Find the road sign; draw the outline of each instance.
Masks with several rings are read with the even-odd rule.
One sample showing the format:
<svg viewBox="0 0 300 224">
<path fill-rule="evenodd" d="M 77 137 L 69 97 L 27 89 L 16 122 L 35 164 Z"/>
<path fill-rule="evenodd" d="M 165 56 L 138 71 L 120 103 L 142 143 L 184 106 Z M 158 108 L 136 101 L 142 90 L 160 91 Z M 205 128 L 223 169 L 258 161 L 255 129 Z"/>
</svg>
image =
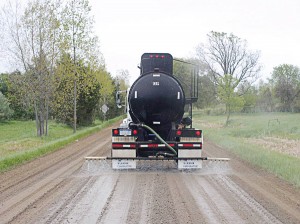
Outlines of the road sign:
<svg viewBox="0 0 300 224">
<path fill-rule="evenodd" d="M 105 104 L 101 107 L 101 110 L 105 115 L 109 109 L 109 107 Z"/>
</svg>

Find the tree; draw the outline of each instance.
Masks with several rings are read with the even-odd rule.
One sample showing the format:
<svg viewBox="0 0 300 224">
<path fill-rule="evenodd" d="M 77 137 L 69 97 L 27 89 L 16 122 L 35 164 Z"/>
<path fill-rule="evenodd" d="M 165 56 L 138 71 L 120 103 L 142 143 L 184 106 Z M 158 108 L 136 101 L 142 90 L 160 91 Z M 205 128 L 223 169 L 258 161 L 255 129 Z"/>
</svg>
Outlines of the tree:
<svg viewBox="0 0 300 224">
<path fill-rule="evenodd" d="M 65 53 L 66 54 L 62 54 L 56 65 L 54 75 L 54 91 L 52 108 L 53 110 L 54 118 L 59 121 L 64 123 L 71 124 L 73 123 L 73 97 L 74 69 L 74 64 L 72 60 L 70 55 Z"/>
<path fill-rule="evenodd" d="M 37 136 L 48 135 L 48 120 L 50 99 L 52 94 L 52 85 L 51 78 L 53 74 L 53 68 L 55 59 L 58 54 L 58 46 L 57 48 L 59 23 L 57 17 L 60 6 L 58 1 L 53 0 L 29 1 L 24 13 L 19 9 L 19 5 L 14 6 L 10 4 L 4 9 L 2 15 L 5 20 L 5 26 L 7 45 L 7 51 L 11 57 L 19 67 L 20 71 L 24 72 L 24 77 L 15 76 L 16 79 L 11 79 L 12 85 L 17 85 L 17 92 L 23 92 L 19 95 L 22 96 L 34 107 L 36 122 Z"/>
<path fill-rule="evenodd" d="M 74 70 L 78 71 L 77 82 L 77 117 L 78 115 L 77 124 L 84 125 L 91 124 L 94 120 L 99 106 L 109 101 L 112 96 L 114 89 L 110 75 L 104 70 L 101 67 L 95 70 L 89 64 L 85 65 L 83 61 L 79 61 L 76 65 L 74 65 L 71 55 L 67 54 L 63 54 L 57 64 L 57 65 L 54 77 L 54 85 L 55 89 L 54 93 L 53 110 L 56 119 L 64 123 L 73 124 L 73 106 Z M 75 69 L 74 66 L 77 66 Z"/>
<path fill-rule="evenodd" d="M 262 81 L 259 82 L 258 91 L 258 98 L 256 104 L 258 107 L 260 111 L 269 112 L 273 112 L 275 111 L 275 107 L 276 101 L 275 103 L 276 97 L 275 99 L 273 88 L 274 90 L 273 83 L 270 79 L 268 83 L 265 83 Z"/>
<path fill-rule="evenodd" d="M 203 108 L 212 106 L 216 104 L 217 102 L 217 89 L 215 83 L 212 81 L 210 76 L 208 75 L 204 75 L 199 77 L 199 98 L 197 102 L 196 101 L 196 106 L 199 108 Z"/>
<path fill-rule="evenodd" d="M 248 113 L 251 112 L 255 112 L 255 108 L 258 97 L 257 94 L 257 90 L 254 85 L 253 87 L 250 82 L 245 81 L 245 82 L 238 86 L 238 89 L 237 94 L 240 96 L 242 96 L 244 103 L 242 110 L 242 112 Z"/>
<path fill-rule="evenodd" d="M 1 91 L 3 95 L 6 96 L 7 96 L 8 92 L 8 79 L 9 75 L 5 73 L 1 73 L 3 74 L 0 74 L 0 93 Z"/>
<path fill-rule="evenodd" d="M 29 81 L 27 77 L 27 76 L 18 71 L 16 71 L 9 74 L 8 79 L 7 85 L 8 87 L 7 98 L 14 113 L 12 117 L 15 119 L 35 119 L 34 108 L 33 103 L 32 105 L 31 100 L 32 96 L 31 96 L 30 92 L 28 92 L 24 93 L 24 90 L 28 88 L 27 86 Z"/>
<path fill-rule="evenodd" d="M 100 114 L 102 114 L 105 119 L 109 114 L 113 113 L 111 104 L 115 105 L 116 104 L 115 97 L 113 97 L 117 94 L 115 93 L 116 89 L 112 78 L 110 74 L 104 70 L 100 70 L 96 71 L 96 78 L 99 83 L 100 83 L 101 87 L 99 92 L 100 94 L 99 106 L 99 110 Z M 104 115 L 101 110 L 101 108 L 104 104 L 109 105 L 108 107 L 110 108 L 108 112 Z"/>
<path fill-rule="evenodd" d="M 294 104 L 297 97 L 299 96 L 300 92 L 300 71 L 298 67 L 296 66 L 291 65 L 287 64 L 283 64 L 278 66 L 273 69 L 272 77 L 275 85 L 275 91 L 276 95 L 280 100 L 281 105 L 280 106 L 280 110 L 282 111 L 289 112 L 293 111 L 293 104 Z"/>
<path fill-rule="evenodd" d="M 8 100 L 6 98 L 2 93 L 0 90 L 0 120 L 4 120 L 10 118 L 13 112 L 11 109 L 10 109 Z"/>
<path fill-rule="evenodd" d="M 66 5 L 62 15 L 63 25 L 63 30 L 62 37 L 63 41 L 61 46 L 64 51 L 72 56 L 73 63 L 75 65 L 81 60 L 85 60 L 84 63 L 89 61 L 89 65 L 95 68 L 103 64 L 103 59 L 101 56 L 98 46 L 98 41 L 97 37 L 93 33 L 93 20 L 90 15 L 91 8 L 90 8 L 88 0 L 69 0 Z M 76 133 L 77 117 L 77 101 L 78 95 L 77 88 L 78 76 L 81 76 L 76 69 L 78 66 L 74 66 L 73 77 L 73 103 L 74 101 L 73 108 L 74 106 L 73 115 L 73 129 Z"/>
<path fill-rule="evenodd" d="M 208 35 L 208 44 L 200 46 L 196 49 L 199 59 L 207 65 L 209 69 L 214 81 L 218 87 L 218 91 L 222 91 L 219 94 L 223 100 L 226 106 L 227 119 L 225 125 L 227 125 L 230 117 L 232 107 L 232 103 L 237 96 L 234 94 L 238 85 L 246 81 L 253 82 L 258 79 L 258 73 L 261 67 L 258 62 L 260 53 L 247 50 L 247 44 L 245 40 L 242 40 L 238 37 L 232 34 L 211 31 Z"/>
</svg>

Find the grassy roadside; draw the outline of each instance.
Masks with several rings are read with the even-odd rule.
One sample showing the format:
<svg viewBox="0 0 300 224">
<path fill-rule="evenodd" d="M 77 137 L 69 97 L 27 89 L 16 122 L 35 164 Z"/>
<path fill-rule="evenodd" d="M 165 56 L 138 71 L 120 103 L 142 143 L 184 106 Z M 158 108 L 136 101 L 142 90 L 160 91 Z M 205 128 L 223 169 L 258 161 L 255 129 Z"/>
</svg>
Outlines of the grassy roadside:
<svg viewBox="0 0 300 224">
<path fill-rule="evenodd" d="M 49 129 L 51 134 L 47 137 L 41 138 L 35 137 L 34 128 L 34 123 L 30 121 L 21 122 L 17 121 L 14 121 L 0 124 L 0 156 L 1 154 L 0 163 L 0 173 L 8 170 L 27 161 L 32 160 L 41 156 L 59 149 L 75 141 L 75 140 L 83 138 L 111 125 L 121 119 L 123 117 L 118 117 L 104 122 L 103 123 L 99 122 L 95 125 L 91 127 L 81 128 L 74 134 L 71 128 L 60 124 L 51 123 Z"/>
<path fill-rule="evenodd" d="M 274 174 L 300 188 L 300 157 L 294 156 L 290 154 L 293 149 L 295 150 L 299 149 L 300 137 L 300 114 L 288 114 L 282 113 L 266 114 L 236 115 L 232 116 L 231 121 L 228 127 L 223 127 L 225 116 L 207 116 L 198 112 L 194 114 L 194 125 L 204 130 L 204 136 L 219 145 L 224 147 L 237 155 L 241 158 Z"/>
</svg>

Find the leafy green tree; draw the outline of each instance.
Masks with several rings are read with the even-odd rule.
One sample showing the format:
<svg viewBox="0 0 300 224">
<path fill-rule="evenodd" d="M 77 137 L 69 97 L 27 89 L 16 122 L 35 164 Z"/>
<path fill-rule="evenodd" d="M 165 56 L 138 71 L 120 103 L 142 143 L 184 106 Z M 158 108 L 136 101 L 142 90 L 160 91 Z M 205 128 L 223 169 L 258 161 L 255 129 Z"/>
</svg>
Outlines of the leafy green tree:
<svg viewBox="0 0 300 224">
<path fill-rule="evenodd" d="M 13 112 L 9 106 L 9 103 L 5 96 L 3 95 L 1 91 L 0 92 L 0 120 L 4 120 L 8 119 L 12 116 Z"/>
<path fill-rule="evenodd" d="M 73 101 L 74 103 L 73 97 L 74 69 L 74 64 L 69 54 L 63 54 L 57 63 L 55 70 L 53 80 L 54 78 L 54 91 L 52 107 L 55 119 L 61 122 L 69 124 L 73 124 L 73 107 L 74 109 Z"/>
<path fill-rule="evenodd" d="M 280 100 L 280 110 L 283 111 L 288 112 L 292 112 L 293 110 L 293 104 L 294 104 L 297 97 L 299 97 L 300 91 L 300 71 L 298 67 L 293 65 L 285 64 L 283 64 L 278 66 L 273 69 L 272 78 L 274 82 L 275 86 L 275 91 L 276 95 Z"/>
<path fill-rule="evenodd" d="M 77 112 L 78 118 L 77 123 L 81 125 L 87 125 L 93 122 L 100 105 L 109 101 L 112 96 L 114 89 L 110 75 L 106 71 L 101 68 L 94 70 L 92 66 L 85 66 L 81 60 L 77 65 L 76 70 L 79 75 L 75 77 L 73 72 L 75 66 L 71 57 L 69 54 L 64 54 L 58 62 L 56 71 L 54 77 L 55 88 L 54 95 L 53 111 L 57 120 L 71 125 L 74 122 L 73 117 L 74 100 L 73 99 L 73 88 L 74 78 L 76 78 L 77 88 Z"/>
<path fill-rule="evenodd" d="M 1 91 L 3 95 L 6 96 L 7 96 L 8 92 L 8 80 L 9 74 L 2 73 L 1 75 L 0 73 L 0 93 Z"/>
<path fill-rule="evenodd" d="M 226 111 L 235 112 L 240 111 L 243 107 L 245 103 L 243 98 L 239 96 L 237 92 L 234 91 L 235 88 L 232 87 L 232 76 L 230 75 L 225 75 L 221 78 L 219 78 L 218 84 L 219 82 L 218 89 L 218 96 L 222 102 L 224 102 L 226 106 Z M 227 118 L 225 126 L 226 125 L 227 125 L 229 121 L 229 117 L 230 113 L 227 113 Z"/>
<path fill-rule="evenodd" d="M 256 104 L 260 111 L 267 112 L 274 112 L 275 110 L 276 98 L 273 90 L 274 88 L 270 79 L 268 83 L 264 83 L 263 81 L 260 81 L 258 88 L 258 96 Z"/>
<path fill-rule="evenodd" d="M 217 89 L 215 83 L 212 81 L 210 76 L 208 75 L 204 75 L 199 77 L 199 98 L 197 103 L 196 104 L 197 107 L 200 108 L 204 108 L 214 106 L 216 103 L 217 105 Z"/>
<path fill-rule="evenodd" d="M 260 53 L 247 50 L 247 45 L 245 40 L 242 40 L 238 37 L 232 34 L 211 31 L 208 35 L 208 43 L 197 48 L 197 54 L 200 60 L 207 65 L 215 83 L 218 87 L 219 95 L 224 102 L 226 106 L 227 119 L 225 125 L 227 125 L 229 120 L 233 102 L 237 101 L 235 92 L 238 85 L 246 81 L 251 83 L 257 79 L 261 67 L 258 62 Z"/>
<path fill-rule="evenodd" d="M 19 87 L 22 86 L 26 84 L 25 76 L 20 73 L 19 71 L 15 71 L 15 72 L 8 74 L 2 74 L 0 79 L 2 80 L 1 83 L 1 92 L 3 92 L 3 94 L 7 99 L 9 103 L 9 107 L 12 109 L 13 113 L 10 118 L 17 119 L 34 119 L 33 107 L 30 105 L 29 100 L 28 94 L 24 94 L 23 90 L 24 89 Z"/>
<path fill-rule="evenodd" d="M 238 89 L 237 94 L 243 98 L 244 102 L 244 103 L 243 107 L 241 111 L 247 113 L 251 112 L 255 112 L 255 108 L 258 97 L 257 95 L 257 91 L 254 85 L 253 87 L 250 83 L 246 81 L 240 85 L 239 85 Z"/>
<path fill-rule="evenodd" d="M 93 33 L 93 29 L 92 31 L 94 21 L 90 15 L 91 8 L 88 0 L 68 0 L 62 14 L 62 26 L 63 30 L 62 35 L 62 43 L 61 47 L 63 51 L 71 55 L 74 65 L 81 61 L 86 64 L 88 64 L 94 68 L 98 68 L 99 66 L 104 64 L 99 49 L 98 41 L 97 37 Z M 77 110 L 78 88 L 77 83 L 80 73 L 76 70 L 77 66 L 73 66 L 73 99 L 74 103 L 73 116 L 73 129 L 76 133 L 77 117 Z"/>
</svg>

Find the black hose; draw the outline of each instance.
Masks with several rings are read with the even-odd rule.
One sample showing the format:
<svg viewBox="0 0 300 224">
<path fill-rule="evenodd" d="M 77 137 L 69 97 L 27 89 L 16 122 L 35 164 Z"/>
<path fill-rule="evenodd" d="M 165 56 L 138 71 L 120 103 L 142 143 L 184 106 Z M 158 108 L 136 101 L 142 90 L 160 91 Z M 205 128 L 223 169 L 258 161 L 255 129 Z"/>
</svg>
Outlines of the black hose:
<svg viewBox="0 0 300 224">
<path fill-rule="evenodd" d="M 161 142 L 167 146 L 167 148 L 171 150 L 174 154 L 175 157 L 177 154 L 176 150 L 172 148 L 169 144 L 160 137 L 158 133 L 157 133 L 150 127 L 142 123 L 140 124 L 136 124 L 132 123 L 129 125 L 139 126 L 143 127 L 147 129 L 155 135 Z"/>
</svg>

